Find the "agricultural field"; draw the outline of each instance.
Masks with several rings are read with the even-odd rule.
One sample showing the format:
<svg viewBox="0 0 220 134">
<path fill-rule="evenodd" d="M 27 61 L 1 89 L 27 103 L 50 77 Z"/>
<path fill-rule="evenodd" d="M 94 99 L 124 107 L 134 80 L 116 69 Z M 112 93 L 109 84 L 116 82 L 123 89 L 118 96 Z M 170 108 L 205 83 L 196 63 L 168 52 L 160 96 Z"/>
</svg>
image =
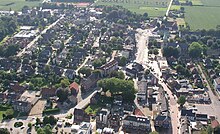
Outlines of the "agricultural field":
<svg viewBox="0 0 220 134">
<path fill-rule="evenodd" d="M 150 0 L 153 2 L 147 2 L 144 0 L 138 0 L 140 1 L 134 0 L 129 0 L 126 2 L 106 2 L 102 0 L 97 0 L 96 3 L 96 5 L 110 5 L 108 6 L 117 5 L 122 6 L 127 9 L 133 12 L 135 12 L 139 14 L 142 14 L 147 12 L 151 17 L 164 16 L 166 12 L 167 8 L 167 7 L 166 3 L 167 4 L 171 1 L 169 0 L 161 0 L 161 1 L 164 1 L 164 3 L 163 2 L 160 3 L 163 3 L 163 4 L 160 5 L 155 2 L 154 4 L 153 1 L 154 0 Z M 160 0 L 158 0 L 159 2 Z"/>
<path fill-rule="evenodd" d="M 190 26 L 192 30 L 201 29 L 212 29 L 216 28 L 217 25 L 220 25 L 220 15 L 219 17 L 220 9 L 220 0 L 196 0 L 191 1 L 193 2 L 193 6 L 186 6 L 185 9 L 185 20 Z M 203 6 L 197 6 L 195 6 L 199 4 L 201 5 L 201 2 Z M 194 1 L 196 1 L 196 3 L 194 3 Z"/>
<path fill-rule="evenodd" d="M 10 10 L 10 9 L 12 10 L 19 11 L 21 10 L 24 5 L 25 7 L 25 5 L 30 7 L 39 6 L 39 4 L 44 0 L 35 1 L 29 2 L 31 1 L 19 0 L 0 0 L 0 10 Z"/>
</svg>

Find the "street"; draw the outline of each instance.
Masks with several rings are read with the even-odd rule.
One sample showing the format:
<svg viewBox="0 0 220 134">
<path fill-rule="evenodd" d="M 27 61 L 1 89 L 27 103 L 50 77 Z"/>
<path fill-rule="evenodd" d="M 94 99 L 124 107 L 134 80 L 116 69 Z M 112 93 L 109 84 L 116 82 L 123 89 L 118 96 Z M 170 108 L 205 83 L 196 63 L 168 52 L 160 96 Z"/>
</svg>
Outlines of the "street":
<svg viewBox="0 0 220 134">
<path fill-rule="evenodd" d="M 37 36 L 23 49 L 22 48 L 22 52 L 21 50 L 17 55 L 17 57 L 18 57 L 22 56 L 25 52 L 27 50 L 33 46 L 38 40 L 41 36 L 42 34 L 46 33 L 48 29 L 50 29 L 57 24 L 60 20 L 64 18 L 64 15 L 62 15 L 59 19 L 50 25 L 46 28 Z"/>
</svg>

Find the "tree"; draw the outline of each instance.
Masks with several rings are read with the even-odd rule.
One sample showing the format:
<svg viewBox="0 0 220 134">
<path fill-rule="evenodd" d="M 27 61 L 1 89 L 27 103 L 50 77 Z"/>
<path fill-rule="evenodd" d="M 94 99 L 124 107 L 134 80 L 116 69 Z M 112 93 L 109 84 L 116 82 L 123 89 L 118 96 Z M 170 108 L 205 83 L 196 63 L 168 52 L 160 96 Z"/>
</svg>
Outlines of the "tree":
<svg viewBox="0 0 220 134">
<path fill-rule="evenodd" d="M 213 129 L 210 125 L 208 126 L 207 126 L 206 130 L 207 134 L 212 134 L 213 130 Z"/>
<path fill-rule="evenodd" d="M 202 56 L 202 53 L 203 49 L 202 45 L 197 42 L 192 42 L 194 43 L 190 44 L 189 49 L 189 55 L 193 58 L 198 58 Z"/>
<path fill-rule="evenodd" d="M 69 93 L 68 89 L 60 88 L 58 90 L 57 88 L 56 94 L 59 99 L 59 101 L 64 102 L 68 97 Z"/>
<path fill-rule="evenodd" d="M 64 88 L 69 86 L 70 84 L 69 79 L 65 78 L 61 80 L 61 86 Z"/>
<path fill-rule="evenodd" d="M 179 50 L 178 49 L 171 46 L 167 47 L 164 47 L 162 50 L 163 56 L 167 57 L 171 57 L 172 56 L 176 58 L 178 58 L 179 54 Z"/>
<path fill-rule="evenodd" d="M 125 79 L 125 76 L 123 72 L 121 71 L 114 71 L 112 72 L 111 72 L 110 76 L 113 77 L 121 79 Z"/>
<path fill-rule="evenodd" d="M 38 125 L 42 123 L 40 119 L 38 118 L 36 118 L 36 125 Z"/>
<path fill-rule="evenodd" d="M 158 49 L 154 48 L 153 50 L 153 54 L 156 55 L 160 54 L 159 53 Z"/>
<path fill-rule="evenodd" d="M 90 74 L 91 76 L 91 69 L 86 67 L 84 67 L 80 69 L 79 72 L 80 73 L 86 76 L 87 78 Z"/>
<path fill-rule="evenodd" d="M 120 58 L 120 59 L 118 63 L 119 66 L 125 66 L 127 62 L 127 58 L 123 56 L 121 57 Z"/>
<path fill-rule="evenodd" d="M 181 105 L 182 106 L 185 104 L 186 100 L 185 96 L 183 96 L 181 95 L 178 99 L 177 103 Z"/>
<path fill-rule="evenodd" d="M 52 116 L 47 117 L 49 116 L 45 116 L 43 119 L 43 124 L 45 125 L 50 124 L 51 125 L 55 125 L 57 122 L 57 120 L 54 116 L 50 115 Z"/>
<path fill-rule="evenodd" d="M 52 134 L 52 129 L 51 125 L 47 124 L 43 129 L 44 133 L 47 134 Z"/>
<path fill-rule="evenodd" d="M 104 89 L 102 90 L 105 92 L 109 91 L 112 95 L 117 94 L 121 94 L 123 98 L 123 100 L 130 102 L 133 102 L 134 100 L 134 96 L 135 92 L 134 85 L 133 81 L 129 80 L 124 80 L 116 78 L 108 78 L 104 79 L 98 81 L 98 86 Z"/>
<path fill-rule="evenodd" d="M 150 134 L 160 134 L 156 131 L 152 131 L 154 132 L 150 132 Z"/>
<path fill-rule="evenodd" d="M 7 128 L 0 128 L 0 134 L 10 134 L 10 133 Z"/>
<path fill-rule="evenodd" d="M 28 127 L 31 129 L 32 128 L 32 124 L 30 123 L 28 123 Z"/>
</svg>

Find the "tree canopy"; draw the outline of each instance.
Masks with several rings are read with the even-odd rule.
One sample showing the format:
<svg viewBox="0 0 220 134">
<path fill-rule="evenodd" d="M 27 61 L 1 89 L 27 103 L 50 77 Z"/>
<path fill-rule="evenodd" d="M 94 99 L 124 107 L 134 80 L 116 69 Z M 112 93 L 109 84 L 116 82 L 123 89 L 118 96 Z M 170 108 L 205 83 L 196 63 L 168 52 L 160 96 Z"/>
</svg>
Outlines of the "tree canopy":
<svg viewBox="0 0 220 134">
<path fill-rule="evenodd" d="M 189 55 L 193 58 L 198 58 L 202 56 L 202 54 L 203 48 L 201 44 L 197 42 L 192 42 L 194 43 L 190 44 L 189 49 Z"/>
<path fill-rule="evenodd" d="M 185 104 L 186 100 L 185 96 L 181 96 L 178 98 L 178 102 L 177 100 L 178 104 L 180 104 L 182 106 Z"/>
<path fill-rule="evenodd" d="M 172 56 L 176 58 L 178 58 L 179 54 L 179 50 L 177 48 L 170 46 L 168 47 L 164 47 L 162 51 L 163 55 L 163 56 L 167 57 L 171 57 Z"/>
<path fill-rule="evenodd" d="M 130 102 L 132 102 L 134 100 L 135 96 L 135 91 L 133 81 L 129 80 L 124 80 L 116 78 L 112 77 L 114 78 L 109 78 L 103 79 L 98 81 L 98 86 L 102 88 L 104 92 L 108 91 L 112 94 L 114 95 L 115 94 L 121 94 L 124 100 Z"/>
</svg>

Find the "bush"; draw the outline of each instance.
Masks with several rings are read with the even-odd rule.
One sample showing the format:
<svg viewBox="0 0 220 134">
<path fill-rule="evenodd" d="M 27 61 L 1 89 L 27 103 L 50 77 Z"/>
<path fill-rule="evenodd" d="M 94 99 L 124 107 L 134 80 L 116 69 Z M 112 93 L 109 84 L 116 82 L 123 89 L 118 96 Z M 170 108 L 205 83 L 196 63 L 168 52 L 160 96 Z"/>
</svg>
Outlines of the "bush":
<svg viewBox="0 0 220 134">
<path fill-rule="evenodd" d="M 22 122 L 15 122 L 14 125 L 15 128 L 21 127 L 23 124 Z"/>
<path fill-rule="evenodd" d="M 43 114 L 50 114 L 59 112 L 61 110 L 59 108 L 56 108 L 52 109 L 47 109 L 43 111 Z"/>
</svg>

